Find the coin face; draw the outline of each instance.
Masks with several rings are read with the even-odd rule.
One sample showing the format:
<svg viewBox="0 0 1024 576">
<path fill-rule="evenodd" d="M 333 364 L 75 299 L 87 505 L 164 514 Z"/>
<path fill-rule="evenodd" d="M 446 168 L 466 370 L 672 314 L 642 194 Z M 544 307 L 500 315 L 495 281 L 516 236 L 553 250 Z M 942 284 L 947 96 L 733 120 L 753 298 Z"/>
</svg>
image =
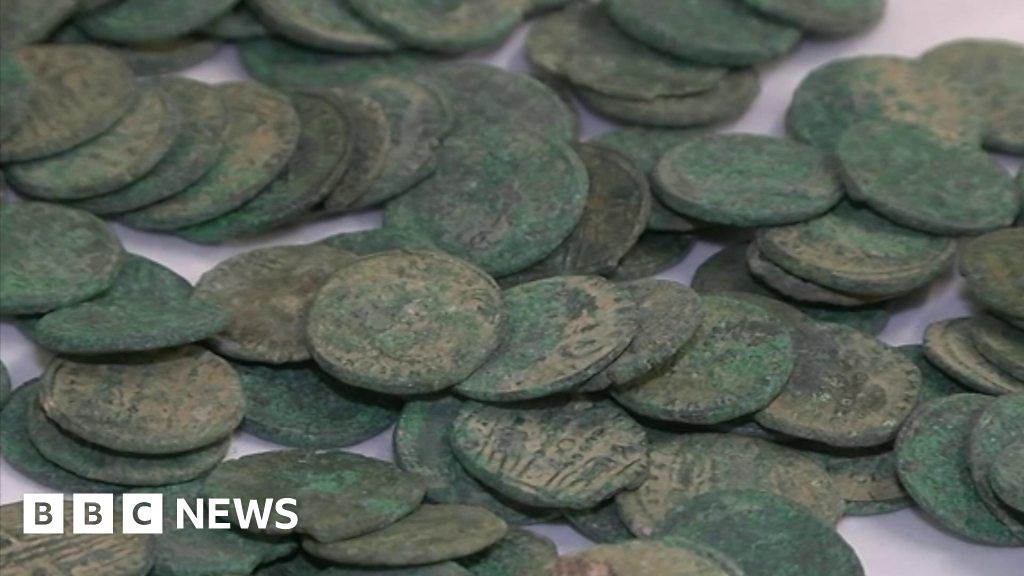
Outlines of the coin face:
<svg viewBox="0 0 1024 576">
<path fill-rule="evenodd" d="M 1003 372 L 989 362 L 978 350 L 971 339 L 972 327 L 976 322 L 972 318 L 960 318 L 933 323 L 926 329 L 924 337 L 924 353 L 930 361 L 963 386 L 979 392 L 996 395 L 1017 393 L 1024 390 L 1024 383 Z"/>
<path fill-rule="evenodd" d="M 647 444 L 643 429 L 612 403 L 580 400 L 554 402 L 521 408 L 472 404 L 464 408 L 454 423 L 450 441 L 460 461 L 472 475 L 492 488 L 517 501 L 541 507 L 582 509 L 592 507 L 622 490 L 635 487 L 647 474 Z"/>
</svg>

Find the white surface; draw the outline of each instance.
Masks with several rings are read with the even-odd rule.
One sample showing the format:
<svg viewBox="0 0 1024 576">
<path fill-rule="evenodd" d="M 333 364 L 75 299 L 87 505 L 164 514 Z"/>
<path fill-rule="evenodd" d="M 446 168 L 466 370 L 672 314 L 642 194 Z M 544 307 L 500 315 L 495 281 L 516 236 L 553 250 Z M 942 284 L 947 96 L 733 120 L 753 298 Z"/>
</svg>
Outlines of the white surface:
<svg viewBox="0 0 1024 576">
<path fill-rule="evenodd" d="M 1024 41 L 1024 0 L 890 0 L 890 9 L 882 25 L 862 37 L 832 42 L 805 42 L 799 51 L 764 72 L 762 95 L 742 119 L 724 130 L 782 135 L 784 113 L 796 85 L 813 68 L 834 59 L 856 55 L 889 53 L 914 56 L 941 42 L 962 37 L 990 37 Z M 838 529 L 856 550 L 870 576 L 1024 576 L 1024 549 L 992 548 L 971 544 L 940 531 L 915 510 L 869 518 L 848 518 L 841 521 Z M 367 213 L 308 225 L 242 245 L 202 247 L 168 236 L 149 234 L 114 226 L 128 250 L 164 263 L 194 282 L 202 273 L 224 258 L 260 245 L 308 243 L 338 232 L 359 230 L 379 226 L 379 214 Z M 919 343 L 924 327 L 937 320 L 969 314 L 961 283 L 951 272 L 932 287 L 927 296 L 916 296 L 896 303 L 895 313 L 882 337 L 891 344 Z M 0 356 L 10 369 L 16 384 L 38 375 L 49 356 L 23 338 L 11 324 L 1 324 L 0 329 Z M 246 77 L 232 49 L 224 49 L 216 58 L 188 72 L 189 76 L 209 82 L 219 82 Z M 0 467 L 0 502 L 19 501 L 24 493 L 48 490 L 27 480 L 4 463 Z M 511 70 L 526 70 L 521 50 L 525 29 L 521 29 L 501 50 L 480 57 Z M 721 246 L 702 240 L 682 263 L 662 276 L 688 283 L 696 266 Z M 589 546 L 589 542 L 564 525 L 554 524 L 535 527 L 536 531 L 554 538 L 563 554 Z M 389 432 L 353 448 L 357 452 L 381 458 L 391 458 Z M 273 449 L 273 445 L 241 433 L 232 447 L 231 457 Z M 583 113 L 583 138 L 588 138 L 607 130 L 610 125 Z M 1020 162 L 1000 158 L 1007 167 L 1016 170 Z"/>
</svg>

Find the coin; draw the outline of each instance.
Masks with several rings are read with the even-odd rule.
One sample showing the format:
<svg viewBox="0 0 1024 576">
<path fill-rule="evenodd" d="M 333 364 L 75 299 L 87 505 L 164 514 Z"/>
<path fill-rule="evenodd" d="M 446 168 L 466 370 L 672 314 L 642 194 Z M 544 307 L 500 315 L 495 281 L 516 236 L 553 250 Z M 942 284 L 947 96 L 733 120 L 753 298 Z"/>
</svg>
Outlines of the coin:
<svg viewBox="0 0 1024 576">
<path fill-rule="evenodd" d="M 924 332 L 924 350 L 928 359 L 948 375 L 963 385 L 976 391 L 995 395 L 1016 393 L 1024 391 L 1024 383 L 1001 371 L 985 359 L 976 348 L 971 338 L 971 334 L 976 321 L 970 318 L 961 318 L 932 323 Z"/>
<path fill-rule="evenodd" d="M 443 4 L 422 3 L 415 0 L 348 0 L 351 7 L 377 29 L 381 30 L 404 45 L 430 51 L 457 53 L 494 46 L 510 34 L 522 19 L 524 6 L 522 2 L 506 2 L 502 0 L 457 0 Z"/>
<path fill-rule="evenodd" d="M 1024 442 L 1018 441 L 1004 448 L 993 464 L 990 481 L 993 489 L 1001 501 L 1018 512 L 1024 512 L 1024 460 Z"/>
<path fill-rule="evenodd" d="M 559 576 L 609 576 L 617 574 L 628 574 L 632 576 L 662 576 L 668 574 L 676 576 L 739 576 L 743 573 L 735 563 L 722 553 L 703 545 L 677 539 L 672 541 L 662 540 L 639 540 L 607 545 L 601 545 L 561 559 Z"/>
<path fill-rule="evenodd" d="M 551 574 L 558 557 L 558 553 L 554 543 L 546 537 L 524 530 L 512 528 L 508 531 L 503 539 L 490 547 L 472 556 L 464 558 L 459 561 L 463 566 L 467 567 L 474 576 L 510 576 L 547 575 Z"/>
<path fill-rule="evenodd" d="M 398 49 L 397 44 L 376 30 L 355 14 L 347 4 L 326 0 L 301 0 L 284 3 L 267 0 L 256 0 L 248 5 L 269 29 L 296 43 L 323 50 L 346 52 L 380 52 Z"/>
<path fill-rule="evenodd" d="M 382 105 L 372 98 L 351 90 L 334 90 L 335 94 L 345 102 L 343 110 L 350 133 L 351 149 L 346 162 L 346 168 L 340 180 L 334 184 L 326 199 L 323 207 L 328 211 L 340 211 L 348 208 L 367 192 L 369 188 L 383 172 L 391 147 L 391 140 L 389 119 Z"/>
<path fill-rule="evenodd" d="M 905 345 L 896 348 L 912 361 L 921 373 L 921 385 L 918 396 L 918 406 L 924 405 L 928 401 L 968 391 L 936 367 L 925 357 L 924 348 L 920 345 Z"/>
<path fill-rule="evenodd" d="M 1010 531 L 1018 540 L 1020 545 L 1024 545 L 1024 521 L 1004 505 L 997 495 L 991 481 L 995 464 L 1004 449 L 1016 442 L 1024 440 L 1024 394 L 1014 394 L 1001 397 L 991 402 L 980 414 L 971 432 L 967 455 L 971 476 L 978 494 L 988 508 Z"/>
<path fill-rule="evenodd" d="M 803 279 L 788 272 L 764 257 L 756 242 L 747 245 L 747 266 L 751 275 L 768 287 L 776 292 L 796 301 L 843 307 L 854 307 L 868 305 L 878 301 L 881 297 L 861 296 L 836 291 Z"/>
<path fill-rule="evenodd" d="M 1024 381 L 1024 332 L 994 317 L 983 317 L 974 322 L 972 333 L 972 340 L 980 354 L 994 364 L 997 368 L 1019 380 Z"/>
<path fill-rule="evenodd" d="M 960 263 L 960 271 L 972 296 L 976 298 L 985 306 L 999 313 L 1012 318 L 1024 318 L 1024 291 L 1020 288 L 1024 280 L 1024 264 L 1019 256 L 1024 248 L 1024 228 L 1018 227 L 989 233 L 970 241 L 964 250 Z"/>
<path fill-rule="evenodd" d="M 780 20 L 816 36 L 835 37 L 854 35 L 876 25 L 883 16 L 886 8 L 886 0 L 856 0 L 839 3 L 805 2 L 801 0 L 744 0 L 745 3 L 766 16 Z"/>
<path fill-rule="evenodd" d="M 43 41 L 67 18 L 73 14 L 77 8 L 78 0 L 57 0 L 40 5 L 30 0 L 5 0 L 4 5 L 4 20 L 0 28 L 0 48 L 6 51 L 37 42 Z"/>
<path fill-rule="evenodd" d="M 236 0 L 210 0 L 202 2 L 193 2 L 186 0 L 163 1 L 159 0 L 125 0 L 99 10 L 84 14 L 76 19 L 76 24 L 93 38 L 115 43 L 134 44 L 174 39 L 199 30 L 225 13 L 235 4 Z"/>
<path fill-rule="evenodd" d="M 829 455 L 825 457 L 826 467 L 838 491 L 845 501 L 844 515 L 862 516 L 888 513 L 912 506 L 913 502 L 900 483 L 896 469 L 896 456 L 893 450 L 886 448 L 879 452 L 850 455 Z"/>
<path fill-rule="evenodd" d="M 635 245 L 620 261 L 615 271 L 609 275 L 610 279 L 617 281 L 631 281 L 653 276 L 670 268 L 681 262 L 694 245 L 694 239 L 691 235 L 669 232 L 647 232 L 642 234 Z"/>
</svg>

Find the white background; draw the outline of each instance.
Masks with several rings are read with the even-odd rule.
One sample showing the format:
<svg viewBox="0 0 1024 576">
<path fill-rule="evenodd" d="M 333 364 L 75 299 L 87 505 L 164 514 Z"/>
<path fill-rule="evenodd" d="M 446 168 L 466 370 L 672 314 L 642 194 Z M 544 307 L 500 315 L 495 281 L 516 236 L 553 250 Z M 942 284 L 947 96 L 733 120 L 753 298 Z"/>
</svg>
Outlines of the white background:
<svg viewBox="0 0 1024 576">
<path fill-rule="evenodd" d="M 742 119 L 723 130 L 782 135 L 785 109 L 798 82 L 813 68 L 836 58 L 868 54 L 896 54 L 914 56 L 939 43 L 962 37 L 989 37 L 1024 41 L 1024 0 L 889 0 L 889 10 L 882 24 L 864 36 L 838 41 L 807 41 L 797 52 L 763 72 L 763 93 Z M 971 544 L 940 531 L 917 511 L 906 511 L 870 518 L 844 518 L 839 525 L 840 533 L 854 546 L 869 576 L 1024 576 L 1024 549 L 992 548 Z M 163 263 L 194 282 L 202 273 L 224 258 L 260 245 L 308 243 L 338 232 L 359 230 L 379 226 L 379 214 L 367 213 L 309 225 L 241 245 L 203 248 L 169 236 L 149 234 L 115 226 L 127 249 Z M 918 343 L 925 326 L 937 320 L 969 314 L 961 283 L 951 272 L 925 293 L 896 303 L 895 313 L 881 338 L 893 344 Z M 39 375 L 49 356 L 25 340 L 11 324 L 1 324 L 0 329 L 0 356 L 9 368 L 16 384 Z M 213 83 L 246 77 L 232 49 L 225 47 L 217 57 L 187 72 L 192 77 Z M 21 500 L 23 493 L 48 490 L 27 480 L 4 463 L 0 465 L 0 503 Z M 480 56 L 493 64 L 515 70 L 527 69 L 521 50 L 525 29 L 521 29 L 504 47 L 494 53 Z M 682 263 L 662 276 L 688 283 L 696 266 L 721 246 L 702 240 Z M 563 553 L 589 546 L 589 542 L 564 525 L 541 525 L 534 529 L 553 538 Z M 231 457 L 271 449 L 273 445 L 241 433 L 232 447 Z M 353 448 L 357 452 L 390 459 L 390 432 Z M 610 125 L 583 113 L 583 139 L 605 132 Z M 999 158 L 1009 169 L 1018 170 L 1019 160 Z"/>
</svg>

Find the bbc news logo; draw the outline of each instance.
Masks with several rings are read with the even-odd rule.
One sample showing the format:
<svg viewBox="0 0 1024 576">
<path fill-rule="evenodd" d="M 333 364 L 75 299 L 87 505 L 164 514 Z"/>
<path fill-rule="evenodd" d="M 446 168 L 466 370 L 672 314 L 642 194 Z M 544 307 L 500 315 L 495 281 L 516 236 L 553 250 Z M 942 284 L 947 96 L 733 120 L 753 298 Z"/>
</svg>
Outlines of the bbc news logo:
<svg viewBox="0 0 1024 576">
<path fill-rule="evenodd" d="M 230 529 L 232 513 L 241 529 L 257 528 L 263 531 L 271 525 L 271 517 L 275 517 L 272 525 L 277 530 L 286 531 L 295 528 L 298 521 L 296 500 L 290 498 L 280 499 L 248 500 L 221 498 L 177 498 L 175 505 L 175 528 L 180 529 L 190 528 L 220 530 Z M 123 534 L 162 534 L 165 527 L 163 494 L 127 493 L 120 497 L 120 513 L 113 494 L 74 494 L 70 503 L 72 534 L 113 534 L 115 529 L 115 516 L 120 514 L 120 529 Z M 63 494 L 26 494 L 23 503 L 23 525 L 25 534 L 63 534 L 65 529 L 65 502 Z"/>
</svg>

